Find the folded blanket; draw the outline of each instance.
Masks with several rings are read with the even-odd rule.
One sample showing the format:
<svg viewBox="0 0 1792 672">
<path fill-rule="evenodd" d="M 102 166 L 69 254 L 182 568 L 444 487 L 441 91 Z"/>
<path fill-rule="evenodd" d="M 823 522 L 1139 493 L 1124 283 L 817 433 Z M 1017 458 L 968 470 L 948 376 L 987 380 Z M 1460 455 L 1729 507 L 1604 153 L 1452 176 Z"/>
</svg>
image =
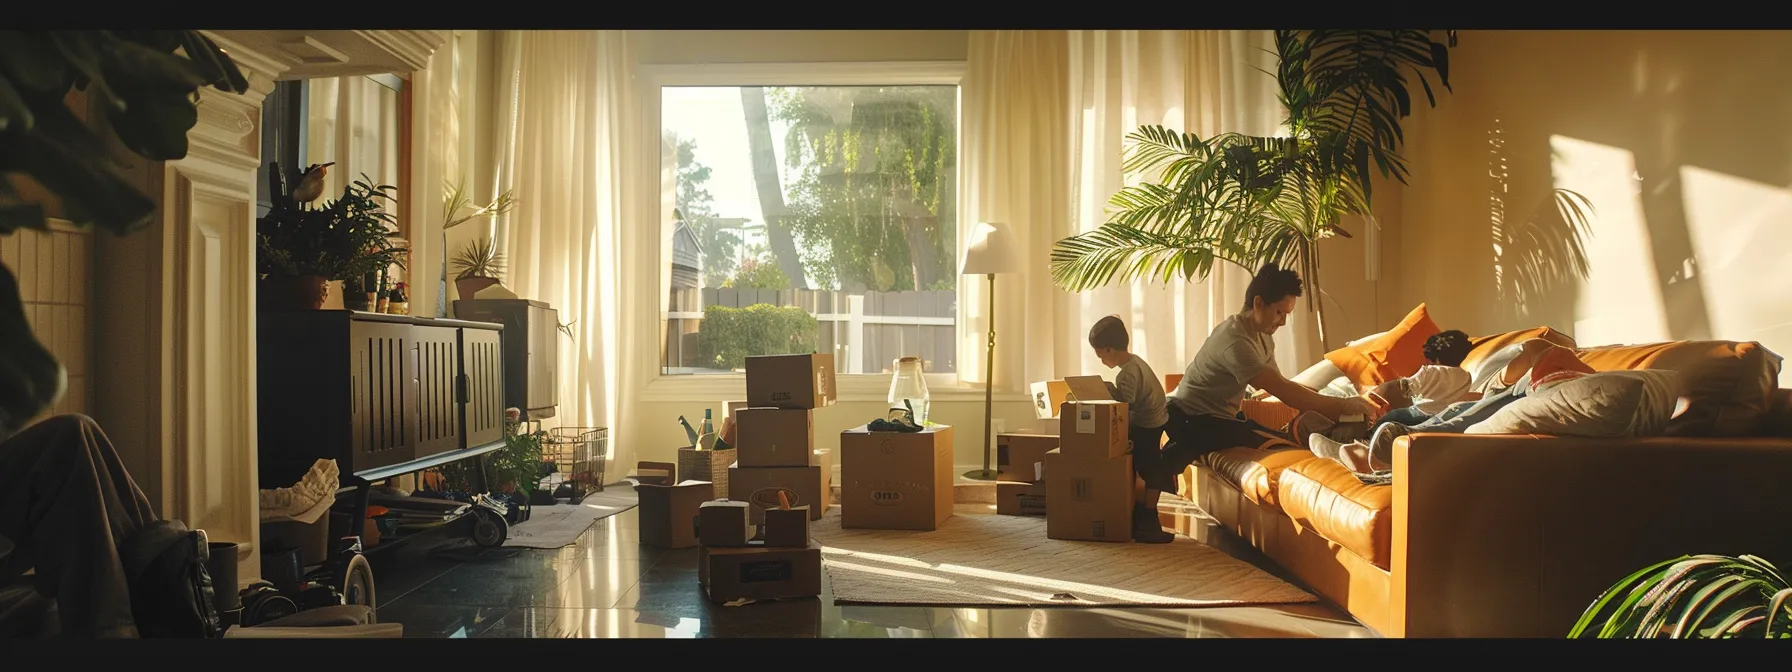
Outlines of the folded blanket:
<svg viewBox="0 0 1792 672">
<path fill-rule="evenodd" d="M 281 518 L 299 518 L 304 514 L 314 511 L 321 503 L 333 499 L 340 486 L 339 468 L 336 462 L 330 459 L 319 459 L 305 476 L 295 485 L 271 490 L 266 489 L 260 490 L 260 516 L 262 520 Z"/>
</svg>

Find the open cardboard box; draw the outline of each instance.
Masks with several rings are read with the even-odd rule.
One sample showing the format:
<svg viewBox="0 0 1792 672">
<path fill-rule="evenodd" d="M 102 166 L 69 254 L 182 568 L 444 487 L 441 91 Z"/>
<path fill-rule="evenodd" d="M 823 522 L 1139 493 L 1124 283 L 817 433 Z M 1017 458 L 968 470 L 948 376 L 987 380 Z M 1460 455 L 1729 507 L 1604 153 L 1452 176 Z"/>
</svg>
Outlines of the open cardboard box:
<svg viewBox="0 0 1792 672">
<path fill-rule="evenodd" d="M 1054 419 L 1059 417 L 1062 405 L 1067 401 L 1100 401 L 1113 399 L 1106 382 L 1102 377 L 1093 375 L 1067 377 L 1063 379 L 1033 382 L 1030 387 L 1035 414 L 1037 419 Z"/>
</svg>

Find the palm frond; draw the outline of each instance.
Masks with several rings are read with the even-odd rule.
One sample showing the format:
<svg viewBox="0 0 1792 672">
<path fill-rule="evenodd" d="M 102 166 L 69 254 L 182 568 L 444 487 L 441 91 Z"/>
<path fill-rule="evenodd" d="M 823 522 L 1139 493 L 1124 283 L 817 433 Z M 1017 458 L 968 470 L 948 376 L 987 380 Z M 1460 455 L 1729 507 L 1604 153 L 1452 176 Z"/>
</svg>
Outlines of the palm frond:
<svg viewBox="0 0 1792 672">
<path fill-rule="evenodd" d="M 1107 223 L 1096 229 L 1058 241 L 1053 248 L 1050 262 L 1054 281 L 1069 291 L 1083 291 L 1113 282 L 1143 278 L 1166 282 L 1178 277 L 1187 279 L 1206 276 L 1216 260 L 1238 262 L 1224 253 L 1227 247 L 1214 241 L 1192 237 L 1163 235 L 1116 223 Z"/>
<path fill-rule="evenodd" d="M 1755 556 L 1698 555 L 1684 556 L 1650 565 L 1624 578 L 1602 594 L 1588 607 L 1569 633 L 1570 638 L 1725 638 L 1748 636 L 1772 637 L 1792 626 L 1792 588 L 1774 566 Z"/>
</svg>

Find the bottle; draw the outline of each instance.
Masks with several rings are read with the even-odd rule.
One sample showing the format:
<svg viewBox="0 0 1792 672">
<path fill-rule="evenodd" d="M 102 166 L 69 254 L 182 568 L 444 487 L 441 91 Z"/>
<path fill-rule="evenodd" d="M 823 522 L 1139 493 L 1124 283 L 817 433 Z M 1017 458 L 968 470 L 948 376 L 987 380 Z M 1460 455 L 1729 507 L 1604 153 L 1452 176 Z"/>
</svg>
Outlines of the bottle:
<svg viewBox="0 0 1792 672">
<path fill-rule="evenodd" d="M 930 397 L 926 384 L 921 357 L 907 356 L 894 360 L 893 367 L 894 371 L 888 398 L 891 408 L 904 407 L 912 410 L 912 419 L 916 424 L 924 427 L 928 425 Z"/>
<path fill-rule="evenodd" d="M 713 445 L 715 430 L 712 419 L 712 409 L 706 408 L 704 418 L 698 431 L 699 441 L 709 441 L 711 446 Z"/>
</svg>

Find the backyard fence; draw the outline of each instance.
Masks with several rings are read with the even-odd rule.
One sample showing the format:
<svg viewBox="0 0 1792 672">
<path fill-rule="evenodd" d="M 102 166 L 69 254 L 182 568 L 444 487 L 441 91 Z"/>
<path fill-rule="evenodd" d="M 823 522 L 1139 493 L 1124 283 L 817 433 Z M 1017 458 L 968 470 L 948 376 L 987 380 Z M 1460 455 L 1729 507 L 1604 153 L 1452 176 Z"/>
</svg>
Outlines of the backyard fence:
<svg viewBox="0 0 1792 672">
<path fill-rule="evenodd" d="M 905 356 L 922 357 L 927 373 L 956 372 L 956 292 L 950 290 L 926 291 L 864 292 L 809 290 L 779 290 L 712 288 L 672 289 L 667 319 L 664 365 L 668 373 L 713 373 L 722 371 L 711 362 L 702 361 L 701 326 L 707 307 L 742 308 L 760 304 L 798 308 L 816 317 L 815 352 L 833 352 L 838 373 L 888 373 L 893 360 Z"/>
</svg>

